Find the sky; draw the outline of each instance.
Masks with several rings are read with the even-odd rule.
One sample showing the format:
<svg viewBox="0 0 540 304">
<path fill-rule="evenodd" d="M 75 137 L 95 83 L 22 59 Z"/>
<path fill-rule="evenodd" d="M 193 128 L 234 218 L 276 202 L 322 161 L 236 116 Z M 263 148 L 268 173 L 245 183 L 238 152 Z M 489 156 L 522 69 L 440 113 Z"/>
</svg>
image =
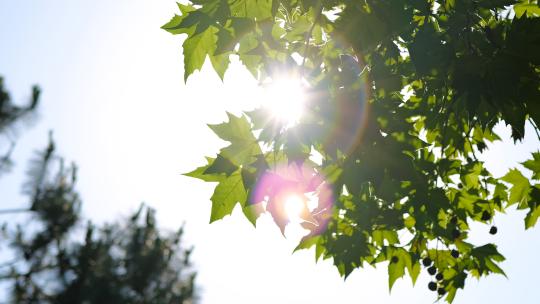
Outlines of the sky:
<svg viewBox="0 0 540 304">
<path fill-rule="evenodd" d="M 186 221 L 185 241 L 196 247 L 193 256 L 198 272 L 201 303 L 313 303 L 432 303 L 436 296 L 426 288 L 430 276 L 423 271 L 414 289 L 409 279 L 399 280 L 389 294 L 386 267 L 358 269 L 344 282 L 329 260 L 315 263 L 313 251 L 291 252 L 295 245 L 295 237 L 284 238 L 268 216 L 263 216 L 254 229 L 238 209 L 221 221 L 209 224 L 212 185 L 180 175 L 204 163 L 204 156 L 214 154 L 226 144 L 213 135 L 207 124 L 226 121 L 226 111 L 238 114 L 255 106 L 263 97 L 253 78 L 237 63 L 233 64 L 222 82 L 207 65 L 183 84 L 182 37 L 170 35 L 159 28 L 177 11 L 174 0 L 92 0 L 49 0 L 0 0 L 0 70 L 15 101 L 27 101 L 32 84 L 39 84 L 43 90 L 39 119 L 33 127 L 21 133 L 15 153 L 16 170 L 0 179 L 0 208 L 18 207 L 25 202 L 20 189 L 25 166 L 34 151 L 46 146 L 48 130 L 52 130 L 61 155 L 79 165 L 78 188 L 83 199 L 83 215 L 99 223 L 125 217 L 143 202 L 155 208 L 159 223 L 166 229 L 175 229 Z M 538 303 L 536 296 L 540 234 L 538 230 L 524 231 L 523 212 L 512 211 L 495 219 L 500 232 L 494 237 L 487 234 L 488 226 L 478 226 L 472 236 L 476 244 L 495 241 L 508 260 L 501 265 L 509 277 L 493 276 L 480 280 L 468 279 L 465 290 L 458 293 L 454 303 Z M 524 142 L 514 146 L 509 140 L 492 145 L 490 154 L 482 155 L 495 176 L 502 176 L 506 169 L 525 159 L 540 146 L 529 128 Z M 500 130 L 508 139 L 508 130 L 501 126 Z"/>
</svg>

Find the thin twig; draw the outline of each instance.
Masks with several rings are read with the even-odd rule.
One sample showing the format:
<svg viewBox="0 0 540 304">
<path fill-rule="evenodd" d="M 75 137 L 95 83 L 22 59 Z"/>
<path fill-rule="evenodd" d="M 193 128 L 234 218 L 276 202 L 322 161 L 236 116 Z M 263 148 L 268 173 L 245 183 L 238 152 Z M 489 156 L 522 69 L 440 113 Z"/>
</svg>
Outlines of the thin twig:
<svg viewBox="0 0 540 304">
<path fill-rule="evenodd" d="M 304 68 L 307 56 L 308 49 L 310 40 L 315 26 L 318 22 L 319 19 L 322 14 L 323 8 L 321 1 L 318 1 L 319 10 L 307 34 L 306 34 L 304 51 L 303 56 L 301 67 L 301 73 L 303 77 L 304 72 Z"/>
<path fill-rule="evenodd" d="M 540 142 L 540 134 L 538 130 L 538 127 L 534 121 L 529 117 L 528 120 L 531 124 L 532 125 L 535 132 L 537 136 Z"/>
<path fill-rule="evenodd" d="M 468 133 L 465 137 L 469 144 L 470 145 L 472 154 L 475 161 L 478 161 L 478 159 L 475 153 L 474 148 L 474 147 L 471 140 L 470 139 L 471 134 L 475 126 L 476 125 L 472 124 L 477 122 L 469 122 L 469 129 Z"/>
</svg>

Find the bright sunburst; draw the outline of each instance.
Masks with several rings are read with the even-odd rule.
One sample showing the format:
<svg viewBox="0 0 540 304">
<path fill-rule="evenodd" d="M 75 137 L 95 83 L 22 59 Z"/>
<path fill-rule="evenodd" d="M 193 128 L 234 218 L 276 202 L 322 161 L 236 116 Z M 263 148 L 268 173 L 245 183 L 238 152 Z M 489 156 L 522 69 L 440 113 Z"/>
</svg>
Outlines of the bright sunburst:
<svg viewBox="0 0 540 304">
<path fill-rule="evenodd" d="M 289 127 L 297 123 L 302 115 L 304 110 L 305 94 L 303 85 L 300 79 L 289 77 L 275 80 L 265 86 L 264 95 L 265 93 L 263 106 L 268 109 L 274 119 L 279 120 L 284 126 Z"/>
<path fill-rule="evenodd" d="M 289 196 L 285 198 L 284 207 L 287 218 L 292 222 L 296 222 L 300 221 L 300 217 L 305 207 L 305 203 L 301 196 L 294 194 L 290 194 Z"/>
</svg>

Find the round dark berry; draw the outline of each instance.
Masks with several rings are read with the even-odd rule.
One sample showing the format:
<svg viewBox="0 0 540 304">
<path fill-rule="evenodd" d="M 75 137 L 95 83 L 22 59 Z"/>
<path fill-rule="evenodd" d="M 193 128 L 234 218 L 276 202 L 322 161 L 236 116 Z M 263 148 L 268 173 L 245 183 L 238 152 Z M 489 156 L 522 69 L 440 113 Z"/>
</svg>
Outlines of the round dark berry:
<svg viewBox="0 0 540 304">
<path fill-rule="evenodd" d="M 451 256 L 457 259 L 458 258 L 460 254 L 458 253 L 460 252 L 454 249 L 452 250 L 451 251 Z"/>
<path fill-rule="evenodd" d="M 427 267 L 431 265 L 432 264 L 432 260 L 428 257 L 427 257 L 425 258 L 424 258 L 422 262 L 425 267 Z"/>
<path fill-rule="evenodd" d="M 437 290 L 438 294 L 442 296 L 443 295 L 447 292 L 446 291 L 445 289 L 441 287 L 442 288 L 440 288 Z"/>
<path fill-rule="evenodd" d="M 428 286 L 429 290 L 434 291 L 438 290 L 437 289 L 437 283 L 435 282 L 429 282 Z"/>
<path fill-rule="evenodd" d="M 491 218 L 491 214 L 489 212 L 485 211 L 483 211 L 481 218 L 482 221 L 489 221 Z"/>
<path fill-rule="evenodd" d="M 432 266 L 427 269 L 427 270 L 430 275 L 435 275 L 435 274 L 437 271 L 436 267 L 434 266 Z"/>
<path fill-rule="evenodd" d="M 443 280 L 444 277 L 442 273 L 439 272 L 435 277 L 437 281 L 439 281 Z"/>
<path fill-rule="evenodd" d="M 498 231 L 497 227 L 496 226 L 492 226 L 489 231 L 490 234 L 495 235 Z"/>
<path fill-rule="evenodd" d="M 398 258 L 397 256 L 393 256 L 391 259 L 391 263 L 397 263 L 399 259 Z"/>
<path fill-rule="evenodd" d="M 459 238 L 459 237 L 461 234 L 461 232 L 456 228 L 457 229 L 453 229 L 452 232 L 452 236 L 454 239 Z"/>
<path fill-rule="evenodd" d="M 458 185 L 457 185 L 459 189 L 462 189 L 463 188 L 463 184 L 462 183 L 458 183 Z"/>
</svg>

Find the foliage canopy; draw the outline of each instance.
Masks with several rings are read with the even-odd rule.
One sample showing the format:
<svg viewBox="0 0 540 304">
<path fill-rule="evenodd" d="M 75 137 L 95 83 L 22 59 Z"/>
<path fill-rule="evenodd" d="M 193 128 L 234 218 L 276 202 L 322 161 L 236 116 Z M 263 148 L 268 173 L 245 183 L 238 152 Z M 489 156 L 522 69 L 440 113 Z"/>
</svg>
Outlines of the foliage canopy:
<svg viewBox="0 0 540 304">
<path fill-rule="evenodd" d="M 504 260 L 494 244 L 472 244 L 468 240 L 472 222 L 490 224 L 495 216 L 513 206 L 527 211 L 524 228 L 534 227 L 540 215 L 540 152 L 534 153 L 521 170 L 512 169 L 502 177 L 494 177 L 477 156 L 492 142 L 500 139 L 493 129 L 500 121 L 510 126 L 513 140 L 523 140 L 527 121 L 537 133 L 540 117 L 540 9 L 536 0 L 360 0 L 195 0 L 188 4 L 177 4 L 181 12 L 162 27 L 173 34 L 187 34 L 183 43 L 185 79 L 203 66 L 207 56 L 218 75 L 223 78 L 233 55 L 262 83 L 276 81 L 283 73 L 298 75 L 305 83 L 308 109 L 296 125 L 287 126 L 260 108 L 239 117 L 229 114 L 228 122 L 210 126 L 217 135 L 230 143 L 205 165 L 187 175 L 217 184 L 212 199 L 211 222 L 223 218 L 238 204 L 253 225 L 261 212 L 268 211 L 282 231 L 289 220 L 283 213 L 283 192 L 316 193 L 317 206 L 310 208 L 306 205 L 302 214 L 303 226 L 311 231 L 299 244 L 298 248 L 316 247 L 317 258 L 332 258 L 339 272 L 346 277 L 356 268 L 383 263 L 388 267 L 389 287 L 407 272 L 414 284 L 423 266 L 437 279 L 428 286 L 450 303 L 467 278 L 505 272 L 496 264 Z M 314 154 L 320 154 L 323 161 L 315 161 Z M 533 173 L 530 179 L 521 172 Z M 494 225 L 489 233 L 497 233 Z"/>
</svg>

